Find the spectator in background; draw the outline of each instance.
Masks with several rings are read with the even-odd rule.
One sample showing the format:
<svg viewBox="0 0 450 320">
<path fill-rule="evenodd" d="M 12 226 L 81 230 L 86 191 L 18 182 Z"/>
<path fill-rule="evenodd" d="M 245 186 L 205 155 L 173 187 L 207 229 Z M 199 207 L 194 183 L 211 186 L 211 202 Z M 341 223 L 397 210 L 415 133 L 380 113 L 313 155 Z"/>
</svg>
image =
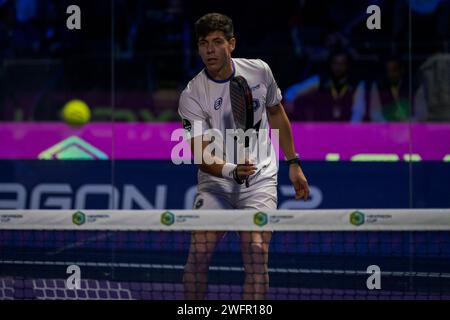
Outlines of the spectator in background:
<svg viewBox="0 0 450 320">
<path fill-rule="evenodd" d="M 351 66 L 351 58 L 347 51 L 338 49 L 331 53 L 328 62 L 329 69 L 326 75 L 321 76 L 315 75 L 303 81 L 288 88 L 285 93 L 285 102 L 291 105 L 291 110 L 292 117 L 296 120 L 309 121 L 341 121 L 362 122 L 366 111 L 365 90 L 364 81 L 358 81 L 352 78 L 350 70 Z"/>
<path fill-rule="evenodd" d="M 446 53 L 438 52 L 427 59 L 421 66 L 419 72 L 420 86 L 417 91 L 415 98 L 416 111 L 415 119 L 419 121 L 443 121 L 450 122 L 450 54 Z"/>
<path fill-rule="evenodd" d="M 384 62 L 384 74 L 382 78 L 372 84 L 370 95 L 370 117 L 371 121 L 379 122 L 392 121 L 408 121 L 411 115 L 410 108 L 408 85 L 408 80 L 405 76 L 404 67 L 400 58 L 396 56 L 389 56 Z"/>
</svg>

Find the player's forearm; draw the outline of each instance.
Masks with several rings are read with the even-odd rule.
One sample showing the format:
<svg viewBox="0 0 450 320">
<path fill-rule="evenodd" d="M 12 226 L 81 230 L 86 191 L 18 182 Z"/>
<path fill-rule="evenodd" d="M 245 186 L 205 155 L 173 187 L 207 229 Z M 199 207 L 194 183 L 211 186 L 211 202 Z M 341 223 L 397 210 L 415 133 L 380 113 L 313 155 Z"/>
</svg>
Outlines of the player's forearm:
<svg viewBox="0 0 450 320">
<path fill-rule="evenodd" d="M 219 158 L 207 151 L 205 149 L 208 143 L 207 141 L 203 141 L 203 144 L 201 154 L 196 154 L 195 157 L 198 162 L 199 159 L 202 163 L 198 166 L 202 171 L 217 177 L 222 177 L 222 170 L 225 163 L 223 160 Z"/>
<path fill-rule="evenodd" d="M 278 109 L 276 112 L 268 112 L 269 117 L 269 121 L 272 129 L 279 129 L 279 135 L 280 145 L 287 159 L 293 159 L 296 155 L 294 144 L 293 136 L 291 126 L 288 118 L 283 108 L 280 103 L 280 107 L 273 107 Z"/>
<path fill-rule="evenodd" d="M 214 155 L 206 149 L 210 141 L 203 141 L 203 137 L 198 137 L 191 140 L 191 149 L 194 150 L 194 155 L 196 163 L 200 163 L 199 167 L 201 171 L 207 173 L 216 177 L 228 179 L 232 180 L 236 180 L 234 173 L 236 166 L 235 164 L 227 163 L 221 158 Z M 195 143 L 200 143 L 202 147 L 201 151 L 195 148 Z"/>
<path fill-rule="evenodd" d="M 210 174 L 214 176 L 222 178 L 222 170 L 224 166 L 223 162 L 222 164 L 215 163 L 213 164 L 207 164 L 203 163 L 198 167 L 204 172 Z"/>
</svg>

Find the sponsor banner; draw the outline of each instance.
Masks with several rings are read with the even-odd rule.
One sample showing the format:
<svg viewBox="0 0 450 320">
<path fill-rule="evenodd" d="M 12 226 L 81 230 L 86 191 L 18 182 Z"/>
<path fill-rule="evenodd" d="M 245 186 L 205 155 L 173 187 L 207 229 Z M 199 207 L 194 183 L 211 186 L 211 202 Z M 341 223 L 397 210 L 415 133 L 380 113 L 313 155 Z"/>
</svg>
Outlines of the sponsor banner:
<svg viewBox="0 0 450 320">
<path fill-rule="evenodd" d="M 168 161 L 80 161 L 0 160 L 0 209 L 159 209 L 163 210 L 182 209 L 192 209 L 197 191 L 197 165 L 175 165 Z M 310 185 L 310 199 L 306 201 L 296 201 L 294 189 L 288 177 L 288 166 L 281 161 L 278 176 L 278 209 L 391 208 L 450 208 L 450 198 L 448 194 L 448 183 L 450 179 L 450 166 L 445 162 L 422 162 L 410 164 L 405 162 L 388 163 L 322 162 L 306 162 L 302 164 Z M 289 216 L 272 218 L 289 221 Z"/>
<path fill-rule="evenodd" d="M 68 211 L 28 210 L 6 211 L 0 213 L 0 229 L 22 229 L 55 230 L 81 229 L 86 230 L 160 230 L 172 231 L 179 230 L 256 231 L 261 230 L 284 231 L 399 231 L 450 230 L 450 209 L 420 209 L 416 210 L 398 209 L 365 209 L 355 210 L 347 209 L 345 210 L 271 210 L 257 212 L 245 210 L 129 210 L 106 210 Z"/>
<path fill-rule="evenodd" d="M 113 158 L 118 160 L 135 159 L 169 160 L 175 158 L 190 160 L 190 154 L 171 154 L 175 147 L 187 147 L 182 141 L 182 132 L 193 125 L 182 121 L 169 123 L 92 123 L 75 129 L 63 123 L 3 123 L 0 127 L 0 159 L 86 159 L 103 160 Z M 406 160 L 421 161 L 450 161 L 450 124 L 359 124 L 297 123 L 293 122 L 292 127 L 297 150 L 303 160 L 354 161 L 402 161 Z M 181 130 L 181 134 L 174 134 L 176 129 Z"/>
</svg>

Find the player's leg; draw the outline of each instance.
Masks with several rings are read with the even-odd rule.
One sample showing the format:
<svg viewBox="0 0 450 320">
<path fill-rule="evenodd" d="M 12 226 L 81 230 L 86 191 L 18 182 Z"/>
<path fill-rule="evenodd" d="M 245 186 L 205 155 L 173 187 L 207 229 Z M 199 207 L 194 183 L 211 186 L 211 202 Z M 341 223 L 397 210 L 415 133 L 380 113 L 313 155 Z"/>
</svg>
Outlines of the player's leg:
<svg viewBox="0 0 450 320">
<path fill-rule="evenodd" d="M 185 293 L 185 299 L 204 299 L 206 295 L 208 283 L 208 275 L 209 265 L 216 246 L 225 233 L 223 232 L 201 231 L 196 231 L 192 233 L 188 258 L 184 270 L 183 281 Z M 199 210 L 224 209 L 230 209 L 232 208 L 228 201 L 224 197 L 219 194 L 205 192 L 201 192 L 196 197 L 194 204 L 194 208 Z"/>
<path fill-rule="evenodd" d="M 185 294 L 185 299 L 194 300 L 200 300 L 204 299 L 207 291 L 208 274 L 209 266 L 214 250 L 218 242 L 223 237 L 224 232 L 197 231 L 192 233 L 191 241 L 188 258 L 184 270 L 183 282 Z"/>
<path fill-rule="evenodd" d="M 269 248 L 272 232 L 240 232 L 242 257 L 244 266 L 245 276 L 245 280 L 243 290 L 243 299 L 248 300 L 255 300 L 264 299 L 269 289 L 269 283 L 268 262 Z M 252 192 L 248 195 L 243 195 L 239 202 L 239 209 L 249 209 L 257 211 L 277 208 L 277 191 L 276 186 L 259 187 L 257 192 Z"/>
<path fill-rule="evenodd" d="M 241 246 L 245 275 L 245 280 L 243 290 L 243 300 L 260 300 L 265 299 L 265 296 L 268 291 L 269 287 L 268 259 L 269 247 L 271 236 L 271 232 L 240 232 L 241 242 Z"/>
</svg>

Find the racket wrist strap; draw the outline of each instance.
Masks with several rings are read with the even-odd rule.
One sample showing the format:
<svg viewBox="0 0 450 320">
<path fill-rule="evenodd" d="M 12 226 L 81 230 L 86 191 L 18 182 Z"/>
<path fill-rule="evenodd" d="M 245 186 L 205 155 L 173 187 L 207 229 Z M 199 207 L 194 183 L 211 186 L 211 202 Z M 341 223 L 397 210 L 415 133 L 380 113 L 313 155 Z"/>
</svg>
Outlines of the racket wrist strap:
<svg viewBox="0 0 450 320">
<path fill-rule="evenodd" d="M 222 169 L 222 177 L 229 180 L 232 180 L 239 184 L 241 184 L 245 181 L 243 181 L 237 176 L 237 165 L 235 164 L 229 163 L 225 163 Z"/>
</svg>

